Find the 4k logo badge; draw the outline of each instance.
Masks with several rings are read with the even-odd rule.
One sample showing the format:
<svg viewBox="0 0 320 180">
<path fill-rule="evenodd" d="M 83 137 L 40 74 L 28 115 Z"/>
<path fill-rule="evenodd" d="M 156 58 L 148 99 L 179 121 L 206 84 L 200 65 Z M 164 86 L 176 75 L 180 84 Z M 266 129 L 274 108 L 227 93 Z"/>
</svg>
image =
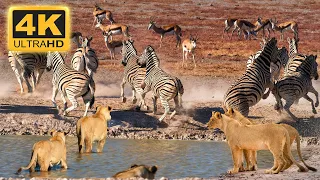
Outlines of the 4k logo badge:
<svg viewBox="0 0 320 180">
<path fill-rule="evenodd" d="M 69 10 L 67 7 L 57 6 L 24 6 L 22 7 L 12 7 L 9 9 L 8 20 L 8 49 L 12 51 L 44 52 L 47 51 L 67 51 L 70 46 L 70 40 L 69 36 L 70 32 L 70 21 Z"/>
</svg>

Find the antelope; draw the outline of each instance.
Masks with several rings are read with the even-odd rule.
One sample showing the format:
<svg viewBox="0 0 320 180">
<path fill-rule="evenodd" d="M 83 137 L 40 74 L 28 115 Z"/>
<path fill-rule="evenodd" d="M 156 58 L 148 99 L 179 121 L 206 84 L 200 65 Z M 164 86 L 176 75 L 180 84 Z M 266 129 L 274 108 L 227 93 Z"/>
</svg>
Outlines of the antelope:
<svg viewBox="0 0 320 180">
<path fill-rule="evenodd" d="M 98 27 L 104 32 L 108 34 L 109 33 L 111 37 L 111 42 L 112 40 L 112 35 L 118 35 L 122 34 L 127 37 L 130 38 L 131 38 L 131 36 L 128 31 L 129 31 L 129 27 L 125 25 L 116 23 L 109 25 L 106 26 L 101 24 L 102 23 L 98 23 L 96 26 L 98 29 Z"/>
<path fill-rule="evenodd" d="M 105 19 L 108 19 L 112 25 L 114 23 L 116 22 L 113 20 L 113 16 L 111 12 L 111 11 L 104 10 L 101 8 L 96 4 L 93 12 L 94 20 L 93 24 L 94 26 L 95 22 L 99 23 L 103 23 L 101 22 Z"/>
<path fill-rule="evenodd" d="M 271 22 L 270 19 L 261 20 L 263 19 L 260 17 L 258 17 L 257 21 L 259 25 L 259 27 L 260 25 L 262 29 L 263 27 L 263 37 L 265 37 L 265 29 L 267 29 L 268 33 L 268 38 L 270 38 L 270 29 L 272 30 L 273 34 L 275 33 L 273 29 L 272 28 Z"/>
<path fill-rule="evenodd" d="M 166 35 L 174 35 L 176 36 L 176 40 L 177 42 L 176 47 L 179 47 L 181 43 L 181 35 L 182 37 L 181 29 L 177 24 L 173 24 L 167 25 L 161 27 L 157 27 L 155 22 L 154 19 L 150 19 L 149 25 L 148 26 L 148 30 L 152 29 L 156 33 L 161 35 L 160 38 L 160 48 L 162 44 L 162 40 L 165 34 Z"/>
<path fill-rule="evenodd" d="M 253 30 L 256 28 L 256 25 L 255 25 L 248 21 L 244 20 L 241 20 L 239 19 L 235 21 L 234 25 L 235 27 L 232 32 L 231 39 L 235 30 L 238 30 L 238 37 L 240 40 L 241 32 L 242 30 L 244 33 L 245 38 L 247 39 L 249 38 L 250 40 L 250 34 L 254 35 L 255 37 L 256 35 L 256 31 Z"/>
<path fill-rule="evenodd" d="M 111 32 L 110 30 L 108 33 L 104 32 L 102 33 L 104 37 L 105 41 L 105 44 L 108 49 L 110 53 L 111 60 L 114 59 L 115 59 L 115 54 L 116 52 L 120 52 L 122 48 L 123 44 L 122 41 L 110 41 L 109 43 L 109 39 Z"/>
<path fill-rule="evenodd" d="M 194 51 L 196 47 L 196 41 L 198 40 L 197 35 L 194 39 L 191 34 L 189 39 L 185 39 L 182 44 L 183 55 L 183 59 L 182 66 L 184 66 L 184 61 L 187 60 L 188 53 L 191 53 L 192 55 L 193 60 L 194 64 L 194 67 L 196 67 L 194 52 Z M 186 65 L 187 67 L 187 62 Z"/>
<path fill-rule="evenodd" d="M 72 32 L 71 34 L 71 38 L 74 44 L 75 43 L 77 46 L 77 48 L 81 48 L 81 43 L 79 42 L 80 38 L 81 36 L 82 38 L 82 33 L 80 32 Z"/>
<path fill-rule="evenodd" d="M 297 39 L 298 39 L 298 24 L 294 21 L 288 21 L 277 25 L 278 21 L 277 22 L 276 17 L 273 21 L 273 19 L 270 20 L 272 27 L 272 29 L 280 32 L 281 33 L 280 40 L 283 40 L 284 38 L 284 32 L 289 29 L 291 29 L 294 34 L 294 38 Z"/>
<path fill-rule="evenodd" d="M 237 19 L 235 18 L 229 18 L 225 20 L 225 28 L 224 29 L 222 38 L 224 39 L 224 35 L 226 32 L 228 36 L 228 30 L 229 32 L 230 28 L 234 26 L 236 20 L 237 22 Z"/>
</svg>

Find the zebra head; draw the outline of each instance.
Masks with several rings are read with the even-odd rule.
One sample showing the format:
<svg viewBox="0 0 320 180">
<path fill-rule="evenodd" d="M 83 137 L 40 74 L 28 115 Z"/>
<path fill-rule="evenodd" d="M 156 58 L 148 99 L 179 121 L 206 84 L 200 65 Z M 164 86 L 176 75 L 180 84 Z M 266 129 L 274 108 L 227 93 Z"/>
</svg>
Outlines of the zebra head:
<svg viewBox="0 0 320 180">
<path fill-rule="evenodd" d="M 51 67 L 54 66 L 54 62 L 56 64 L 55 62 L 59 62 L 63 64 L 64 64 L 64 59 L 62 55 L 58 52 L 57 51 L 53 52 L 48 51 L 47 54 L 47 61 L 46 70 L 49 71 L 53 68 Z"/>
<path fill-rule="evenodd" d="M 157 66 L 158 68 L 159 64 L 159 61 L 160 63 L 159 59 L 156 54 L 155 50 L 149 45 L 150 46 L 147 46 L 143 52 L 140 57 L 137 61 L 138 65 L 140 65 L 142 67 L 149 66 L 149 65 L 153 66 Z"/>
<path fill-rule="evenodd" d="M 278 53 L 277 42 L 276 38 L 273 38 L 267 42 L 263 50 L 263 51 L 267 51 L 266 52 L 270 57 L 270 62 L 275 62 L 277 61 Z"/>
<path fill-rule="evenodd" d="M 137 56 L 137 52 L 133 44 L 135 42 L 132 40 L 126 40 L 128 41 L 123 41 L 122 44 L 123 44 L 121 52 L 122 54 L 122 63 L 125 67 L 127 64 L 129 59 L 133 56 Z"/>
<path fill-rule="evenodd" d="M 84 48 L 89 47 L 90 49 L 90 44 L 93 38 L 91 37 L 93 36 L 88 37 L 90 38 L 86 37 L 82 40 L 82 47 Z"/>
<path fill-rule="evenodd" d="M 283 67 L 285 67 L 289 59 L 288 50 L 284 47 L 282 47 L 282 48 L 278 50 L 278 62 L 279 60 L 282 66 L 283 64 Z"/>
<path fill-rule="evenodd" d="M 307 58 L 311 57 L 309 58 L 312 58 L 311 61 L 312 62 L 311 67 L 312 65 L 311 70 L 311 78 L 314 78 L 316 81 L 319 77 L 317 68 L 318 66 L 318 65 L 316 61 L 317 57 L 317 55 L 313 56 L 315 55 L 311 55 Z"/>
</svg>

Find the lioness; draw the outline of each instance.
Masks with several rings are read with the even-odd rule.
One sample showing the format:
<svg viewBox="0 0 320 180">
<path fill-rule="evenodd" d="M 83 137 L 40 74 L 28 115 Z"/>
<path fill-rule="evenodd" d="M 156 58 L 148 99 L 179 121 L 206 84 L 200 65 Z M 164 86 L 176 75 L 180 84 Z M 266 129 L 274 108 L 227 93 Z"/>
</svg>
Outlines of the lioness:
<svg viewBox="0 0 320 180">
<path fill-rule="evenodd" d="M 61 163 L 61 167 L 67 170 L 66 152 L 65 137 L 65 133 L 63 132 L 52 131 L 51 134 L 52 137 L 48 140 L 42 141 L 40 141 L 34 144 L 33 148 L 30 162 L 28 166 L 26 167 L 22 167 L 18 169 L 17 173 L 19 173 L 23 170 L 29 169 L 30 172 L 34 172 L 37 163 L 40 167 L 40 171 L 48 171 L 50 166 Z"/>
<path fill-rule="evenodd" d="M 313 171 L 317 171 L 318 170 L 314 168 L 307 165 L 303 159 L 301 154 L 300 143 L 300 139 L 299 132 L 293 127 L 287 124 L 277 124 L 280 126 L 284 127 L 288 132 L 290 140 L 290 147 L 293 143 L 295 139 L 297 144 L 297 149 L 298 155 L 300 159 L 303 163 L 308 169 Z M 246 117 L 242 115 L 239 111 L 235 110 L 232 108 L 228 108 L 228 111 L 224 114 L 231 118 L 239 121 L 241 124 L 246 125 L 250 125 L 254 124 L 253 122 Z M 256 151 L 249 151 L 244 150 L 244 153 L 247 165 L 247 170 L 256 170 L 257 164 L 256 155 Z M 248 164 L 249 162 L 249 166 Z"/>
<path fill-rule="evenodd" d="M 229 146 L 231 150 L 234 163 L 234 168 L 228 172 L 231 173 L 237 173 L 242 163 L 243 149 L 252 150 L 265 150 L 269 149 L 273 155 L 274 159 L 274 165 L 270 170 L 266 170 L 266 173 L 270 173 L 275 174 L 280 172 L 280 171 L 290 167 L 291 166 L 287 162 L 286 156 L 288 160 L 292 162 L 298 166 L 300 171 L 304 172 L 307 171 L 304 167 L 297 163 L 293 157 L 290 148 L 290 139 L 287 130 L 281 126 L 273 124 L 246 125 L 243 125 L 238 122 L 219 112 L 212 112 L 212 116 L 209 121 L 207 125 L 209 129 L 213 129 L 218 128 L 224 132 Z"/>
<path fill-rule="evenodd" d="M 109 106 L 105 107 L 101 106 L 98 106 L 95 114 L 91 116 L 85 116 L 78 120 L 76 127 L 76 131 L 78 139 L 78 141 L 79 153 L 83 153 L 83 148 L 85 143 L 86 149 L 85 153 L 86 152 L 92 152 L 92 145 L 93 141 L 98 141 L 97 152 L 102 152 L 106 140 L 107 134 L 107 122 L 112 119 L 111 118 L 110 111 L 113 109 Z"/>
<path fill-rule="evenodd" d="M 138 178 L 151 179 L 155 179 L 155 175 L 158 168 L 155 166 L 150 167 L 145 165 L 138 165 L 134 164 L 128 169 L 117 173 L 113 176 L 111 177 L 116 178 L 124 179 L 131 178 Z"/>
</svg>

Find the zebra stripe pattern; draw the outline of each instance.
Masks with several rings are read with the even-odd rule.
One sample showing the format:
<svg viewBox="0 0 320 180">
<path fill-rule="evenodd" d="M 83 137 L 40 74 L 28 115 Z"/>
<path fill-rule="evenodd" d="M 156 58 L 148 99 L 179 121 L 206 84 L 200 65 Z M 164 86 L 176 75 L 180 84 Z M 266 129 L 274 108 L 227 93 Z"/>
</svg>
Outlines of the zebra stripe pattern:
<svg viewBox="0 0 320 180">
<path fill-rule="evenodd" d="M 98 59 L 95 52 L 91 47 L 90 49 L 90 42 L 92 41 L 92 37 L 88 38 L 87 37 L 83 39 L 81 38 L 83 37 L 79 37 L 79 38 L 82 43 L 82 47 L 77 49 L 75 53 L 72 58 L 71 65 L 72 63 L 72 68 L 80 72 L 84 72 L 86 71 L 92 78 L 93 74 L 94 73 L 95 73 L 98 67 Z"/>
<path fill-rule="evenodd" d="M 298 52 L 298 45 L 299 39 L 296 40 L 295 38 L 290 39 L 288 36 L 287 42 L 288 40 L 289 48 L 289 54 L 288 54 L 290 58 L 294 56 L 293 55 L 297 54 Z"/>
<path fill-rule="evenodd" d="M 290 38 L 288 38 L 289 48 L 289 60 L 285 68 L 285 75 L 288 75 L 293 72 L 296 72 L 297 69 L 306 58 L 306 56 L 302 54 L 298 53 L 297 45 L 298 41 L 297 42 L 294 38 L 290 40 Z"/>
<path fill-rule="evenodd" d="M 237 110 L 245 116 L 248 116 L 249 111 L 249 107 L 250 107 L 258 103 L 262 98 L 266 98 L 264 94 L 266 88 L 273 89 L 273 83 L 271 82 L 270 63 L 275 61 L 277 57 L 278 52 L 277 43 L 277 39 L 273 38 L 268 42 L 267 42 L 264 48 L 259 56 L 255 59 L 253 64 L 246 70 L 245 74 L 234 83 L 227 91 L 224 98 L 224 109 L 232 107 Z"/>
<path fill-rule="evenodd" d="M 59 108 L 56 103 L 55 99 L 58 92 L 60 93 L 64 104 L 64 115 L 66 115 L 71 111 L 78 107 L 77 97 L 83 96 L 82 97 L 85 104 L 86 108 L 84 115 L 85 117 L 87 114 L 88 108 L 93 106 L 95 98 L 94 97 L 95 88 L 95 84 L 92 77 L 72 69 L 64 63 L 64 60 L 61 54 L 57 52 L 49 52 L 48 54 L 47 69 L 49 70 L 53 69 L 53 77 L 52 81 L 53 87 L 52 101 L 54 106 L 59 110 Z M 67 109 L 67 104 L 66 97 L 67 97 L 73 105 Z"/>
<path fill-rule="evenodd" d="M 302 97 L 309 101 L 311 104 L 313 113 L 316 114 L 317 112 L 315 108 L 319 105 L 318 93 L 312 85 L 312 79 L 318 80 L 317 64 L 316 60 L 317 56 L 309 55 L 304 58 L 300 55 L 297 55 L 292 58 L 297 58 L 298 60 L 294 62 L 300 62 L 299 66 L 295 66 L 295 69 L 291 67 L 291 71 L 275 84 L 275 87 L 272 92 L 276 99 L 275 109 L 279 112 L 284 108 L 287 113 L 295 120 L 297 120 L 296 116 L 294 116 L 290 110 L 291 105 Z M 314 104 L 313 100 L 307 95 L 308 91 L 314 93 L 316 97 L 316 103 Z M 283 106 L 281 99 L 285 99 L 286 103 L 284 107 Z"/>
<path fill-rule="evenodd" d="M 157 110 L 157 106 L 156 104 L 157 98 L 160 98 L 161 103 L 165 110 L 164 114 L 159 118 L 160 123 L 166 116 L 170 110 L 169 104 L 169 100 L 174 99 L 175 105 L 175 109 L 170 116 L 171 119 L 175 115 L 178 108 L 182 108 L 182 96 L 184 92 L 184 89 L 180 79 L 169 74 L 162 70 L 159 65 L 160 63 L 158 58 L 154 50 L 151 46 L 147 46 L 142 55 L 138 61 L 139 66 L 146 66 L 145 86 L 144 88 L 143 95 L 150 91 L 154 92 L 153 93 L 153 98 L 154 112 L 155 114 Z"/>
<path fill-rule="evenodd" d="M 144 108 L 148 109 L 148 108 L 145 103 L 144 99 L 141 95 L 143 91 L 144 90 L 140 87 L 143 85 L 145 76 L 146 74 L 146 68 L 141 68 L 137 63 L 138 58 L 139 60 L 139 56 L 137 56 L 137 52 L 133 44 L 135 42 L 131 40 L 130 40 L 123 42 L 122 51 L 122 63 L 125 67 L 124 68 L 124 76 L 121 85 L 121 96 L 122 102 L 126 102 L 126 97 L 124 97 L 124 85 L 127 83 L 131 86 L 132 90 L 132 95 L 133 93 L 132 100 L 133 104 L 135 104 L 137 100 L 136 95 L 137 94 L 140 100 L 139 105 L 136 109 L 140 109 L 142 105 Z"/>
<path fill-rule="evenodd" d="M 9 51 L 8 54 L 8 59 L 12 69 L 15 74 L 17 79 L 20 86 L 20 92 L 23 93 L 24 91 L 23 84 L 22 86 L 23 81 L 25 81 L 28 88 L 29 93 L 36 89 L 36 85 L 38 85 L 40 81 L 40 79 L 46 67 L 47 59 L 47 57 L 45 53 L 33 53 L 19 52 Z M 29 77 L 30 79 L 31 77 L 33 89 L 31 86 L 29 82 Z"/>
</svg>

